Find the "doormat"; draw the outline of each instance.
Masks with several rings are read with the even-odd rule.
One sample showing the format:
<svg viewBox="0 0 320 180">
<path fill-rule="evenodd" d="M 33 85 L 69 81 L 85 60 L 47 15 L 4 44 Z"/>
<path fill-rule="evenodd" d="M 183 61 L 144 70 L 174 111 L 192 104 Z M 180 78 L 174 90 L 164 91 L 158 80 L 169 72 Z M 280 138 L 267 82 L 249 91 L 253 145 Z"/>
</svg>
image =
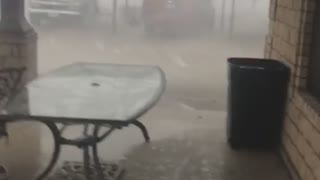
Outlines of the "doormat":
<svg viewBox="0 0 320 180">
<path fill-rule="evenodd" d="M 85 173 L 84 168 L 83 162 L 67 161 L 65 161 L 62 166 L 63 167 L 58 168 L 54 174 L 47 179 L 49 180 L 87 180 Z M 119 164 L 115 163 L 101 162 L 101 169 L 102 167 L 104 177 L 103 180 L 119 180 L 123 174 L 124 170 Z M 91 180 L 101 180 L 97 174 L 97 171 L 94 165 L 90 165 L 91 176 Z"/>
</svg>

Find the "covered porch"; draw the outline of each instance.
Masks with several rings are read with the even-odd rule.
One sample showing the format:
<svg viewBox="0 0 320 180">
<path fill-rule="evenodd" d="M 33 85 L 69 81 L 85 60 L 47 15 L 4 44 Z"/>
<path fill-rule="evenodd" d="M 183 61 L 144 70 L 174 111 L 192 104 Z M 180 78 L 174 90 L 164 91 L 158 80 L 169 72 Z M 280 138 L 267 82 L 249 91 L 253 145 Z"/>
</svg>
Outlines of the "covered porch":
<svg viewBox="0 0 320 180">
<path fill-rule="evenodd" d="M 119 47 L 110 49 L 107 53 L 111 60 L 107 63 L 152 64 L 151 57 L 158 56 L 154 60 L 166 69 L 166 73 L 170 78 L 168 89 L 158 105 L 142 118 L 142 122 L 146 125 L 150 132 L 151 142 L 146 145 L 137 127 L 130 127 L 116 132 L 99 147 L 101 158 L 108 162 L 120 162 L 126 171 L 121 178 L 129 180 L 177 180 L 181 179 L 200 180 L 240 180 L 244 179 L 249 180 L 261 179 L 290 180 L 291 176 L 282 160 L 279 152 L 262 152 L 234 151 L 229 148 L 226 141 L 226 90 L 227 80 L 225 76 L 226 64 L 210 60 L 215 58 L 220 59 L 226 59 L 230 54 L 223 52 L 214 55 L 210 54 L 211 49 L 223 48 L 228 49 L 238 56 L 254 56 L 262 56 L 262 49 L 254 48 L 255 44 L 244 47 L 240 44 L 232 44 L 225 42 L 212 43 L 202 39 L 200 46 L 193 42 L 174 42 L 165 45 L 160 41 L 150 45 L 148 40 L 141 45 L 134 38 L 131 51 L 126 41 L 110 39 Z M 85 54 L 68 54 L 74 60 L 66 61 L 50 54 L 61 47 L 72 45 L 67 43 L 56 44 L 55 39 L 38 40 L 36 32 L 24 17 L 24 0 L 2 0 L 2 20 L 0 24 L 0 52 L 3 58 L 0 62 L 3 67 L 27 66 L 26 82 L 32 79 L 37 75 L 75 61 L 83 55 L 90 61 L 96 61 L 89 58 L 102 59 L 102 55 Z M 0 146 L 0 163 L 7 167 L 10 180 L 31 180 L 47 165 L 53 149 L 52 136 L 47 128 L 39 123 L 26 122 L 13 124 L 8 127 L 10 135 L 8 143 L 2 138 Z M 56 168 L 60 168 L 64 161 L 81 161 L 82 157 L 81 151 L 73 147 L 62 149 L 62 156 Z M 68 129 L 66 135 L 72 137 L 81 133 L 81 126 L 76 126 Z M 178 51 L 191 59 L 188 61 L 182 61 L 173 54 Z M 37 49 L 41 49 L 40 58 L 47 56 L 50 61 L 37 60 Z M 203 59 L 207 67 L 199 66 L 192 59 Z M 185 74 L 181 75 L 176 73 L 178 68 L 185 68 Z M 125 61 L 120 61 L 120 56 L 129 58 Z M 214 73 L 204 74 L 209 71 L 214 66 Z M 131 55 L 140 51 L 144 51 L 135 57 Z M 196 71 L 188 69 L 189 66 L 196 67 Z M 189 81 L 190 76 L 198 81 Z M 208 76 L 214 78 L 203 79 L 203 76 Z M 193 94 L 197 98 L 187 98 Z M 127 55 L 119 54 L 126 51 Z M 41 47 L 37 47 L 38 41 Z M 181 79 L 187 80 L 181 83 Z M 236 48 L 242 46 L 241 50 Z M 215 81 L 212 85 L 210 81 Z M 106 44 L 102 48 L 106 48 Z"/>
</svg>

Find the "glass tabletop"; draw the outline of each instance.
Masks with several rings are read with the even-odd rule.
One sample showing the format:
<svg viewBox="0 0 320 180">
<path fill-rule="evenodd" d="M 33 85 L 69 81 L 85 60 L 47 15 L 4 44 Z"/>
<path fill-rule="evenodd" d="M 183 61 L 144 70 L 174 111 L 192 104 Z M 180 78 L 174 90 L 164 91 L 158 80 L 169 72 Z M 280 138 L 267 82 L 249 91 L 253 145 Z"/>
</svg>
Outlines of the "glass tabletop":
<svg viewBox="0 0 320 180">
<path fill-rule="evenodd" d="M 10 101 L 5 109 L 4 113 L 8 116 L 49 117 L 47 119 L 62 118 L 66 120 L 71 119 L 128 121 L 133 120 L 141 116 L 155 104 L 163 93 L 165 86 L 165 78 L 164 74 L 160 68 L 155 66 L 123 65 L 107 64 L 79 63 L 63 67 L 40 77 L 30 83 Z"/>
</svg>

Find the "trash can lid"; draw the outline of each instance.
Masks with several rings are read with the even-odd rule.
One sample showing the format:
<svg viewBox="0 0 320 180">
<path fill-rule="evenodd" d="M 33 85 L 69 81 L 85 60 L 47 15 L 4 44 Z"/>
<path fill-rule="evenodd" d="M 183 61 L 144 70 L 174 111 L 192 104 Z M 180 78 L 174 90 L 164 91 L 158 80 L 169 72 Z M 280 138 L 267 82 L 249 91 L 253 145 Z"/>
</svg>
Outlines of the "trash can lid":
<svg viewBox="0 0 320 180">
<path fill-rule="evenodd" d="M 232 66 L 243 69 L 254 69 L 261 70 L 280 71 L 289 71 L 289 69 L 287 65 L 282 62 L 275 60 L 271 59 L 253 58 L 228 58 L 228 63 Z"/>
</svg>

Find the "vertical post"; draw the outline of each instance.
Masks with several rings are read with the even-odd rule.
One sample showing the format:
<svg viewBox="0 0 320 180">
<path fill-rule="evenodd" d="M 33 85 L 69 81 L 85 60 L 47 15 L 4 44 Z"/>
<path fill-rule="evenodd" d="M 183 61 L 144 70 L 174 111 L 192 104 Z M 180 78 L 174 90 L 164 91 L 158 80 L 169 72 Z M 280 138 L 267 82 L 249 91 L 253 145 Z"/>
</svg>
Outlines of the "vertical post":
<svg viewBox="0 0 320 180">
<path fill-rule="evenodd" d="M 32 26 L 28 22 L 25 17 L 25 0 L 0 0 L 1 4 L 0 39 L 0 68 L 26 67 L 25 75 L 23 78 L 24 82 L 33 79 L 37 74 L 37 35 Z M 17 125 L 9 129 L 10 146 L 0 145 L 0 163 L 8 167 L 11 172 L 27 172 L 25 173 L 12 173 L 12 179 L 32 179 L 33 173 L 36 173 L 39 160 L 38 157 L 40 153 L 40 132 L 37 125 L 33 124 L 20 124 L 22 125 Z M 11 161 L 13 157 L 20 160 L 18 161 Z M 24 141 L 28 138 L 28 146 Z M 24 171 L 28 167 L 28 172 Z"/>
<path fill-rule="evenodd" d="M 232 38 L 234 31 L 235 17 L 235 0 L 232 0 L 231 11 L 230 22 L 229 37 Z"/>
<path fill-rule="evenodd" d="M 129 0 L 125 0 L 125 7 L 127 11 L 129 8 Z"/>
<path fill-rule="evenodd" d="M 0 60 L 0 66 L 2 67 L 23 66 L 27 68 L 26 74 L 25 78 L 29 80 L 34 78 L 37 73 L 37 35 L 33 28 L 25 18 L 25 5 L 24 0 L 1 0 L 1 10 L 0 33 L 0 57 L 7 57 Z"/>
<path fill-rule="evenodd" d="M 23 78 L 24 83 L 36 77 L 37 73 L 37 34 L 25 18 L 25 7 L 24 0 L 1 0 L 1 10 L 0 33 L 0 68 L 25 67 L 26 69 L 25 75 Z M 25 172 L 26 167 L 30 168 L 27 173 L 13 173 L 11 179 L 31 179 L 37 171 L 37 167 L 39 161 L 38 157 L 40 152 L 40 130 L 38 126 L 34 124 L 21 124 L 10 128 L 9 136 L 10 138 L 10 146 L 0 145 L 0 154 L 4 154 L 0 158 L 0 163 L 7 167 L 13 172 Z M 28 139 L 28 146 L 23 140 Z"/>
<path fill-rule="evenodd" d="M 222 30 L 223 32 L 224 28 L 224 24 L 225 16 L 226 0 L 222 0 L 221 16 L 220 27 Z"/>
<path fill-rule="evenodd" d="M 129 21 L 131 17 L 130 18 L 131 13 L 129 11 L 129 0 L 125 0 L 125 19 L 128 23 Z"/>
<path fill-rule="evenodd" d="M 31 26 L 27 21 L 25 17 L 25 7 L 24 0 L 1 0 L 1 14 L 0 31 L 14 32 L 21 31 L 32 31 L 32 27 Z"/>
<path fill-rule="evenodd" d="M 117 31 L 117 0 L 113 0 L 113 5 L 112 20 L 112 32 L 114 35 Z"/>
</svg>

